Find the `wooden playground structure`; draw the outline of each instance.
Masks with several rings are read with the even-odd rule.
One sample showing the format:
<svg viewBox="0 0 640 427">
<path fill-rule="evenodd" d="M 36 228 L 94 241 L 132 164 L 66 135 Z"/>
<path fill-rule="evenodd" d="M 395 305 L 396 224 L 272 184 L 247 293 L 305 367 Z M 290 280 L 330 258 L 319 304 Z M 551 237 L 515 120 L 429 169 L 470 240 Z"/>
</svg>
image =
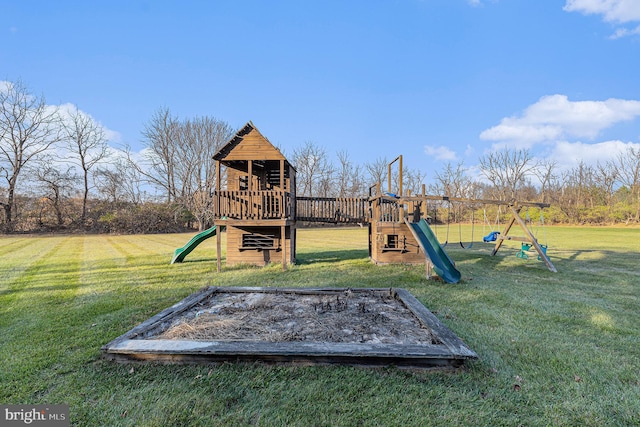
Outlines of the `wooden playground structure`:
<svg viewBox="0 0 640 427">
<path fill-rule="evenodd" d="M 368 224 L 369 254 L 372 261 L 378 264 L 396 263 L 425 264 L 430 277 L 432 269 L 447 282 L 456 282 L 461 278 L 454 262 L 443 249 L 428 224 L 427 201 L 442 201 L 471 204 L 506 206 L 511 217 L 502 231 L 492 233 L 495 245 L 490 255 L 496 255 L 505 240 L 519 241 L 522 245 L 521 257 L 526 257 L 525 251 L 533 248 L 550 271 L 557 272 L 546 252 L 546 246 L 540 244 L 520 215 L 522 209 L 529 206 L 543 208 L 551 206 L 545 203 L 461 198 L 427 195 L 423 184 L 421 194 L 403 194 L 402 155 L 389 163 L 387 191 L 383 191 L 381 182 L 370 187 L 369 197 L 327 198 L 296 197 L 296 170 L 278 149 L 249 122 L 234 135 L 215 155 L 217 175 L 213 214 L 216 227 L 227 227 L 227 265 L 244 263 L 262 266 L 274 261 L 281 261 L 283 268 L 296 262 L 296 222 L 349 223 Z M 217 270 L 221 271 L 221 235 L 208 229 L 197 236 L 184 247 L 176 250 L 175 262 L 181 250 L 183 259 L 202 239 L 217 235 Z M 398 162 L 397 193 L 392 193 L 392 166 Z M 519 227 L 523 233 L 522 237 L 510 234 Z M 222 173 L 223 167 L 226 172 L 225 180 Z"/>
</svg>

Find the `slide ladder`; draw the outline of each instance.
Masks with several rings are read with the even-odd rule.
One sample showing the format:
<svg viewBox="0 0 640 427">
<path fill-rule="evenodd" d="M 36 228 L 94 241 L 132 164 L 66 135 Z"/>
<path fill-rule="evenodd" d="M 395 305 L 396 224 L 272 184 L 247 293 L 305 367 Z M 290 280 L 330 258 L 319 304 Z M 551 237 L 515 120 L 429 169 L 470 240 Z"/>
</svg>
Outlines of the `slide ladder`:
<svg viewBox="0 0 640 427">
<path fill-rule="evenodd" d="M 430 260 L 437 275 L 443 279 L 446 283 L 458 283 L 461 277 L 461 273 L 456 269 L 454 262 L 444 250 L 441 246 L 437 238 L 424 218 L 416 223 L 409 222 L 405 217 L 405 222 L 415 237 L 424 253 Z"/>
<path fill-rule="evenodd" d="M 187 255 L 196 247 L 203 241 L 211 237 L 216 235 L 217 228 L 214 224 L 214 226 L 204 231 L 197 234 L 184 246 L 175 250 L 171 263 L 172 264 L 182 262 Z"/>
</svg>

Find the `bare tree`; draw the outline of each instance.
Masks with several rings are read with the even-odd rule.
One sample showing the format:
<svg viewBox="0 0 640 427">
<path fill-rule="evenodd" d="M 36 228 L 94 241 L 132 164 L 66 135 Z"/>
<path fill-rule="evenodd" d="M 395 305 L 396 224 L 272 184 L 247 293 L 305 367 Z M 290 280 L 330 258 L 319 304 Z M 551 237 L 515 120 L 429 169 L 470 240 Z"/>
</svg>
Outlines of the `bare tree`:
<svg viewBox="0 0 640 427">
<path fill-rule="evenodd" d="M 382 192 L 387 190 L 384 185 L 384 181 L 387 179 L 388 167 L 388 161 L 385 156 L 381 158 L 378 158 L 374 161 L 370 163 L 365 163 L 365 168 L 369 175 L 371 181 L 371 185 L 380 184 Z"/>
<path fill-rule="evenodd" d="M 130 162 L 122 158 L 118 158 L 107 166 L 98 166 L 93 176 L 94 184 L 98 191 L 100 196 L 112 204 L 115 205 L 121 202 L 129 202 L 135 204 L 141 203 L 143 194 L 140 188 L 141 178 L 136 168 L 132 167 Z"/>
<path fill-rule="evenodd" d="M 403 175 L 403 185 L 404 191 L 409 191 L 413 194 L 417 194 L 421 193 L 423 184 L 427 176 L 426 172 L 420 171 L 419 169 L 415 169 L 405 168 Z"/>
<path fill-rule="evenodd" d="M 0 204 L 4 208 L 5 218 L 5 226 L 10 231 L 13 227 L 13 211 L 18 180 L 22 171 L 27 164 L 49 149 L 55 143 L 59 142 L 62 136 L 60 129 L 57 109 L 47 106 L 44 97 L 34 97 L 22 83 L 18 81 L 7 85 L 6 90 L 0 90 L 0 175 L 7 181 L 6 194 Z"/>
<path fill-rule="evenodd" d="M 66 136 L 68 147 L 73 154 L 73 162 L 78 164 L 82 170 L 83 176 L 83 197 L 80 223 L 84 224 L 86 218 L 87 208 L 87 203 L 89 192 L 89 173 L 96 165 L 107 157 L 108 153 L 108 147 L 106 138 L 104 128 L 91 117 L 83 113 L 76 107 L 74 111 L 69 112 L 67 120 L 63 120 L 63 126 Z"/>
<path fill-rule="evenodd" d="M 636 207 L 635 212 L 635 222 L 640 221 L 640 148 L 634 148 L 633 146 L 629 146 L 625 152 L 620 154 L 617 159 L 617 167 L 619 175 L 619 179 L 622 184 L 628 188 L 633 198 L 635 198 Z"/>
<path fill-rule="evenodd" d="M 334 192 L 337 197 L 365 197 L 367 188 L 363 172 L 363 167 L 358 164 L 354 164 L 351 160 L 349 154 L 344 150 L 337 153 L 338 165 L 335 169 L 335 181 L 336 189 Z"/>
<path fill-rule="evenodd" d="M 451 197 L 470 197 L 469 193 L 471 186 L 471 179 L 466 174 L 466 170 L 462 162 L 459 163 L 454 167 L 450 162 L 445 165 L 441 171 L 436 171 L 435 178 L 435 185 L 434 189 L 436 193 Z"/>
<path fill-rule="evenodd" d="M 353 168 L 353 165 L 346 150 L 342 150 L 337 153 L 337 156 L 339 164 L 337 169 L 336 182 L 336 192 L 338 197 L 346 197 L 350 195 L 350 182 L 351 172 Z"/>
<path fill-rule="evenodd" d="M 536 165 L 530 153 L 527 149 L 513 149 L 505 148 L 504 150 L 492 152 L 480 158 L 480 169 L 483 175 L 492 183 L 500 198 L 506 200 L 516 199 L 517 197 L 519 188 L 526 185 L 526 178 L 534 169 Z"/>
<path fill-rule="evenodd" d="M 618 180 L 619 173 L 614 163 L 610 161 L 603 163 L 598 162 L 594 172 L 594 186 L 602 193 L 603 197 L 602 201 L 606 206 L 608 211 L 611 212 L 613 207 L 612 202 L 616 184 Z"/>
<path fill-rule="evenodd" d="M 302 147 L 294 150 L 292 161 L 295 165 L 297 171 L 296 178 L 298 185 L 298 195 L 312 197 L 321 191 L 326 194 L 328 184 L 327 177 L 329 176 L 328 172 L 331 168 L 331 164 L 328 162 L 326 150 L 312 142 L 306 141 Z"/>
<path fill-rule="evenodd" d="M 203 230 L 208 224 L 214 199 L 213 195 L 216 185 L 216 177 L 215 162 L 213 156 L 217 150 L 233 136 L 234 131 L 228 123 L 211 117 L 200 117 L 179 123 L 175 145 L 176 160 L 174 168 L 176 192 L 179 196 L 178 201 L 193 214 L 198 222 L 199 229 Z"/>
<path fill-rule="evenodd" d="M 69 198 L 74 188 L 78 177 L 74 175 L 72 167 L 61 168 L 59 165 L 54 165 L 52 159 L 44 159 L 38 163 L 38 167 L 33 167 L 33 173 L 42 192 L 53 209 L 56 216 L 56 221 L 58 226 L 62 226 L 64 222 L 63 214 L 64 210 L 64 201 Z"/>
<path fill-rule="evenodd" d="M 136 166 L 139 173 L 151 184 L 163 190 L 166 195 L 166 199 L 168 203 L 174 201 L 177 196 L 176 187 L 176 154 L 178 135 L 178 120 L 172 116 L 168 108 L 162 108 L 155 112 L 145 126 L 143 133 L 145 140 L 145 149 L 142 153 L 143 161 L 140 165 L 134 162 L 131 164 Z"/>
<path fill-rule="evenodd" d="M 540 193 L 542 203 L 547 203 L 549 198 L 549 192 L 552 185 L 555 180 L 555 171 L 557 167 L 557 162 L 553 160 L 542 160 L 544 161 L 538 162 L 537 166 L 533 169 L 533 173 L 537 176 L 540 182 Z"/>
</svg>

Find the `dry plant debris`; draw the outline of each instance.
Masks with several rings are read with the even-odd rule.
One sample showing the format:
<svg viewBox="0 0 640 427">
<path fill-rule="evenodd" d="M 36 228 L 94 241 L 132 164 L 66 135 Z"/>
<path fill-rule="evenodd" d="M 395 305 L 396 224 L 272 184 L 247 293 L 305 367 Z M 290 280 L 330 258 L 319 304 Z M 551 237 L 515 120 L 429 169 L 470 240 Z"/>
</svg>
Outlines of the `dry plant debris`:
<svg viewBox="0 0 640 427">
<path fill-rule="evenodd" d="M 174 320 L 151 338 L 180 340 L 293 342 L 298 341 L 344 343 L 353 343 L 414 345 L 439 344 L 438 340 L 428 327 L 424 326 L 401 301 L 393 297 L 388 290 L 357 292 L 347 290 L 337 293 L 323 294 L 269 293 L 252 292 L 242 293 L 217 293 Z"/>
</svg>

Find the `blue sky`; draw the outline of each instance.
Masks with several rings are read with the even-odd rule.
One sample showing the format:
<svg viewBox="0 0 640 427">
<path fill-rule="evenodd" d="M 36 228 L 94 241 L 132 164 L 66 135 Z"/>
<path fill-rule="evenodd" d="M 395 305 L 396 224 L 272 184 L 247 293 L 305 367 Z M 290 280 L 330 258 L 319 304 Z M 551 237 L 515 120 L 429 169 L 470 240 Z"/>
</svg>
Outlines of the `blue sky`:
<svg viewBox="0 0 640 427">
<path fill-rule="evenodd" d="M 362 163 L 403 154 L 407 166 L 425 171 L 428 179 L 447 162 L 462 162 L 470 168 L 489 150 L 505 147 L 528 148 L 538 157 L 556 160 L 566 168 L 581 159 L 589 163 L 610 158 L 631 145 L 640 148 L 640 0 L 442 0 L 174 1 L 0 1 L 0 81 L 22 80 L 34 94 L 43 94 L 50 104 L 73 104 L 99 121 L 110 132 L 112 145 L 127 144 L 140 151 L 143 125 L 162 106 L 180 117 L 213 116 L 237 128 L 250 120 L 288 155 L 307 140 L 322 146 L 331 154 L 346 149 L 353 160 Z"/>
</svg>

